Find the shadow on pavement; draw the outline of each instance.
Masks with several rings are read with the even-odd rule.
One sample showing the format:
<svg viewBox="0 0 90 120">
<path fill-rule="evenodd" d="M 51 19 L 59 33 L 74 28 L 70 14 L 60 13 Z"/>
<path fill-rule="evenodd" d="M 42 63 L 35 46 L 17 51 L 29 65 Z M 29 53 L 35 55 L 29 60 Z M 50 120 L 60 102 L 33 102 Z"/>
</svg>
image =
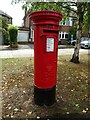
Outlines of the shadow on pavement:
<svg viewBox="0 0 90 120">
<path fill-rule="evenodd" d="M 26 43 L 22 43 L 24 44 L 18 44 L 18 48 L 12 48 L 8 45 L 0 45 L 0 50 L 13 50 L 26 49 L 34 49 L 34 44 Z"/>
</svg>

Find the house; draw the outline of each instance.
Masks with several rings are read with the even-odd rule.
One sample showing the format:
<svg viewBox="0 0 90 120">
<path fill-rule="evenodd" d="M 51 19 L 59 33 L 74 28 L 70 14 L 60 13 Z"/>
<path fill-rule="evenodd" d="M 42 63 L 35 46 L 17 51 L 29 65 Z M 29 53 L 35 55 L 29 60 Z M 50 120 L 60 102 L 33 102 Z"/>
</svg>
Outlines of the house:
<svg viewBox="0 0 90 120">
<path fill-rule="evenodd" d="M 27 29 L 28 28 L 29 29 L 29 33 L 28 42 L 29 42 L 33 43 L 34 41 L 34 36 L 33 23 L 30 19 L 29 17 L 30 13 L 26 13 L 23 19 L 24 20 L 24 24 L 23 27 Z"/>
<path fill-rule="evenodd" d="M 66 44 L 66 39 L 67 41 L 69 33 L 71 26 L 72 28 L 72 18 L 70 17 L 69 19 L 64 22 L 62 20 L 59 24 L 60 29 L 59 36 L 59 42 L 62 44 Z"/>
<path fill-rule="evenodd" d="M 24 20 L 22 27 L 18 27 L 18 34 L 17 39 L 18 43 L 25 43 L 30 42 L 30 27 L 29 14 L 25 12 L 25 17 L 24 15 L 23 22 Z"/>
<path fill-rule="evenodd" d="M 12 24 L 12 17 L 0 10 L 0 45 L 3 44 L 3 37 L 2 33 L 3 21 L 2 23 L 3 19 L 4 17 L 5 19 L 4 20 L 6 21 L 4 21 L 6 25 L 8 24 Z"/>
<path fill-rule="evenodd" d="M 6 18 L 6 23 L 8 24 L 12 24 L 12 17 L 0 10 L 0 19 L 2 17 Z"/>
<path fill-rule="evenodd" d="M 62 44 L 67 44 L 67 40 L 69 39 L 71 39 L 69 40 L 74 39 L 74 37 L 72 33 L 71 38 L 69 38 L 69 34 L 71 28 L 73 28 L 71 27 L 75 25 L 75 21 L 77 18 L 75 14 L 74 15 L 73 17 L 72 13 L 69 17 L 69 18 L 64 21 L 62 20 L 59 24 L 60 29 L 59 36 L 59 42 Z"/>
<path fill-rule="evenodd" d="M 61 21 L 59 24 L 60 30 L 59 35 L 59 39 L 60 43 L 65 44 L 66 44 L 66 40 L 68 37 L 69 31 L 73 24 L 73 19 L 77 17 L 70 16 L 69 19 L 68 19 L 64 22 Z M 30 13 L 28 13 L 24 16 L 23 21 L 24 19 L 24 26 L 25 28 L 29 28 L 29 42 L 34 42 L 34 35 L 33 24 L 29 17 Z"/>
<path fill-rule="evenodd" d="M 67 44 L 67 40 L 69 39 L 70 28 L 71 30 L 72 26 L 75 26 L 77 18 L 76 14 L 74 13 L 70 13 L 70 15 L 68 19 L 65 20 L 67 21 L 62 21 L 64 20 L 60 21 L 59 26 L 60 29 L 58 41 L 59 44 Z M 34 42 L 34 35 L 33 24 L 29 17 L 30 13 L 27 13 L 24 18 L 23 21 L 24 19 L 24 27 L 30 28 L 29 29 L 29 42 Z M 74 35 L 72 33 L 70 40 L 76 39 Z M 88 35 L 87 32 L 85 33 L 83 33 L 82 36 L 87 36 Z"/>
</svg>

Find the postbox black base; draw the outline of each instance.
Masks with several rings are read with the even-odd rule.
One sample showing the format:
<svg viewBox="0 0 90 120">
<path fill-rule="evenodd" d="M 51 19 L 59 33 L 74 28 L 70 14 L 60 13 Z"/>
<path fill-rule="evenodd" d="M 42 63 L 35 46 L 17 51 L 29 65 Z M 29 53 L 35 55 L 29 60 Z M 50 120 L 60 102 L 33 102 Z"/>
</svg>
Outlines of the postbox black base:
<svg viewBox="0 0 90 120">
<path fill-rule="evenodd" d="M 35 104 L 42 106 L 44 105 L 51 106 L 53 103 L 54 105 L 56 93 L 56 86 L 52 87 L 54 88 L 45 89 L 41 89 L 35 86 L 34 87 L 34 100 Z"/>
</svg>

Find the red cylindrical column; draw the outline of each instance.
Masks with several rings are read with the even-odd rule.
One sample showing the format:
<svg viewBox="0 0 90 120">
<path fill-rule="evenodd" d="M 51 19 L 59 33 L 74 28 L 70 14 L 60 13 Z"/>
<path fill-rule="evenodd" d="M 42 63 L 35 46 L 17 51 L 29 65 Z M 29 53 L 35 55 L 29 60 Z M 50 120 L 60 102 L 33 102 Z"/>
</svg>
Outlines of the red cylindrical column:
<svg viewBox="0 0 90 120">
<path fill-rule="evenodd" d="M 47 10 L 46 11 L 42 11 L 34 12 L 30 14 L 30 19 L 33 21 L 34 25 L 34 100 L 36 104 L 41 105 L 45 104 L 48 105 L 52 105 L 55 101 L 56 86 L 57 70 L 57 61 L 58 43 L 58 38 L 59 26 L 59 22 L 62 18 L 62 14 L 55 12 Z"/>
</svg>

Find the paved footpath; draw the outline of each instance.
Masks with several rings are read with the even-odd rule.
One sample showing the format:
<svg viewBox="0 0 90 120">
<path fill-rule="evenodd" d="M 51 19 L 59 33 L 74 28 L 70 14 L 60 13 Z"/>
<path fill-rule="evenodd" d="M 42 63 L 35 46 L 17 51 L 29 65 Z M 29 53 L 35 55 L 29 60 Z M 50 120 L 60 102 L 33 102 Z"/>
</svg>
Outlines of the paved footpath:
<svg viewBox="0 0 90 120">
<path fill-rule="evenodd" d="M 0 58 L 14 58 L 27 57 L 34 57 L 34 50 L 32 49 L 19 49 L 17 50 L 4 50 L 0 51 Z M 72 48 L 70 49 L 58 49 L 58 55 L 62 55 L 71 54 L 72 55 L 74 51 L 74 49 Z M 86 49 L 80 49 L 80 54 L 88 54 L 88 51 L 90 50 Z"/>
</svg>

